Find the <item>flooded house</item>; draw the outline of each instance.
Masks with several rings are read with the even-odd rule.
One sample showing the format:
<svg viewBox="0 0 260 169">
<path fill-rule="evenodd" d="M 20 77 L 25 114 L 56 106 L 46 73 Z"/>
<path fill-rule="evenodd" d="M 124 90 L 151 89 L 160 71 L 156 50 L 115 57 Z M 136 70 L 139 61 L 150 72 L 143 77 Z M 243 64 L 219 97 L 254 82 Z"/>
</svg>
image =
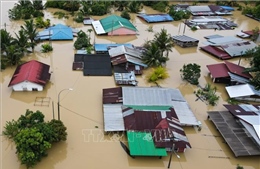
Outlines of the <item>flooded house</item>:
<svg viewBox="0 0 260 169">
<path fill-rule="evenodd" d="M 50 79 L 51 75 L 49 72 L 50 66 L 41 62 L 35 60 L 31 60 L 18 66 L 17 67 L 12 77 L 8 86 L 8 87 L 12 87 L 13 91 L 43 91 L 44 86 L 45 86 Z"/>
<path fill-rule="evenodd" d="M 232 63 L 233 62 L 224 61 L 224 63 L 220 63 L 214 64 L 206 65 L 209 71 L 210 77 L 211 77 L 213 82 L 216 83 L 222 83 L 230 85 L 243 84 L 250 82 L 248 81 L 253 77 L 247 72 L 245 72 L 245 67 Z"/>
<path fill-rule="evenodd" d="M 174 43 L 184 48 L 187 47 L 194 47 L 198 46 L 199 40 L 196 39 L 185 35 L 175 35 L 177 36 L 172 36 L 172 40 L 173 38 Z"/>
<path fill-rule="evenodd" d="M 260 155 L 260 113 L 258 105 L 244 104 L 237 105 L 223 105 L 228 111 L 208 111 L 208 117 L 213 123 L 224 139 L 227 144 L 234 153 L 235 157 L 246 156 L 256 156 Z"/>
<path fill-rule="evenodd" d="M 170 22 L 174 20 L 169 14 L 139 14 L 136 16 L 147 22 L 147 23 L 151 23 L 166 22 Z"/>
<path fill-rule="evenodd" d="M 94 46 L 94 50 L 96 54 L 108 54 L 108 50 L 112 48 L 118 47 L 119 46 L 123 46 L 121 45 L 126 46 L 129 48 L 133 48 L 135 47 L 131 44 L 127 43 L 123 44 L 117 43 L 111 43 L 105 44 L 95 43 Z"/>
<path fill-rule="evenodd" d="M 119 131 L 126 131 L 128 138 L 129 147 L 131 156 L 159 156 L 157 153 L 151 154 L 155 148 L 163 154 L 166 151 L 171 151 L 173 143 L 176 144 L 174 148 L 176 152 L 185 152 L 185 150 L 191 148 L 191 146 L 182 127 L 183 126 L 196 126 L 201 125 L 192 112 L 178 89 L 147 87 L 119 87 L 113 88 L 103 89 L 103 102 L 104 124 L 104 132 Z M 141 150 L 144 148 L 136 146 L 140 143 L 141 140 L 146 148 L 148 145 L 144 142 L 148 141 L 154 145 L 146 150 Z M 138 136 L 142 136 L 143 139 L 139 140 L 134 140 L 131 138 Z M 145 139 L 149 134 L 150 138 Z"/>
<path fill-rule="evenodd" d="M 107 35 L 111 36 L 120 35 L 136 35 L 138 31 L 134 25 L 128 20 L 119 16 L 115 15 L 111 15 L 96 21 L 92 21 L 92 25 L 97 35 Z"/>
<path fill-rule="evenodd" d="M 142 52 L 139 50 L 135 50 L 137 49 L 127 47 L 127 46 L 122 45 L 117 47 L 109 49 L 108 52 L 110 56 L 113 67 L 116 67 L 115 70 L 120 73 L 120 72 L 123 73 L 125 72 L 121 72 L 121 70 L 129 72 L 133 71 L 136 75 L 138 75 L 142 74 L 143 69 L 144 69 L 148 66 L 142 62 L 141 58 Z"/>
<path fill-rule="evenodd" d="M 132 71 L 123 73 L 117 72 L 115 69 L 114 72 L 114 78 L 117 85 L 130 85 L 135 86 L 139 83 L 138 82 L 136 79 L 135 73 Z"/>
</svg>

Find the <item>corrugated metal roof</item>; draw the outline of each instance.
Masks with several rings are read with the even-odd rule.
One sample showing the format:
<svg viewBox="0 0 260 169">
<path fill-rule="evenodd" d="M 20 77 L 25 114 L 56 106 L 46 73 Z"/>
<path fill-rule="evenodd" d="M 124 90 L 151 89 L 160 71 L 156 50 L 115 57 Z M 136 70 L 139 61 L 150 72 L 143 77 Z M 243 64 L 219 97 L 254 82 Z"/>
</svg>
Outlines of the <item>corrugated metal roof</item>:
<svg viewBox="0 0 260 169">
<path fill-rule="evenodd" d="M 220 38 L 224 37 L 224 36 L 216 34 L 214 35 L 205 36 L 204 38 L 207 39 Z"/>
<path fill-rule="evenodd" d="M 190 22 L 195 23 L 200 23 L 215 22 L 227 22 L 228 20 L 220 16 L 196 16 L 191 19 L 193 20 L 190 20 Z"/>
<path fill-rule="evenodd" d="M 85 25 L 91 25 L 94 20 L 95 19 L 89 18 L 84 18 L 83 23 Z"/>
<path fill-rule="evenodd" d="M 131 44 L 125 43 L 127 44 L 94 44 L 94 48 L 96 52 L 104 52 L 108 51 L 110 47 L 115 47 L 122 46 L 122 45 L 126 46 L 130 48 L 133 48 L 133 45 Z"/>
<path fill-rule="evenodd" d="M 256 105 L 242 104 L 236 105 L 232 105 L 224 104 L 223 106 L 231 113 L 235 116 L 242 115 L 257 115 L 256 111 L 257 112 L 259 112 L 258 108 L 259 109 L 260 108 Z"/>
<path fill-rule="evenodd" d="M 44 86 L 50 78 L 51 74 L 49 72 L 50 66 L 41 62 L 35 60 L 31 60 L 18 66 L 17 67 L 9 83 L 8 87 L 15 85 L 22 82 L 27 81 Z"/>
<path fill-rule="evenodd" d="M 176 101 L 172 101 L 172 103 L 174 110 L 175 111 L 177 115 L 181 125 L 186 126 L 198 126 L 199 124 L 198 120 L 197 119 L 191 110 L 187 102 Z"/>
<path fill-rule="evenodd" d="M 213 78 L 220 78 L 229 77 L 227 66 L 223 63 L 221 63 L 217 64 L 207 65 L 207 67 L 209 71 Z"/>
<path fill-rule="evenodd" d="M 114 75 L 114 79 L 115 77 L 116 84 L 122 85 L 123 84 L 128 85 L 132 85 L 136 86 L 137 84 L 136 78 L 134 72 L 132 71 L 128 73 L 119 73 L 115 72 Z"/>
<path fill-rule="evenodd" d="M 144 105 L 151 106 L 171 106 L 171 96 L 167 89 L 160 88 L 140 87 L 122 87 L 123 97 L 123 104 L 129 106 L 133 105 L 137 105 L 146 106 Z"/>
<path fill-rule="evenodd" d="M 253 77 L 247 72 L 245 72 L 245 67 L 243 67 L 239 65 L 232 63 L 233 62 L 224 61 L 228 69 L 231 73 L 235 74 L 248 79 L 249 79 Z"/>
<path fill-rule="evenodd" d="M 150 132 L 139 132 L 127 131 L 127 136 L 130 153 L 133 156 L 167 156 L 167 153 L 165 148 L 156 148 L 154 144 L 154 142 L 152 136 Z"/>
<path fill-rule="evenodd" d="M 191 12 L 211 12 L 211 9 L 207 6 L 189 6 L 187 9 Z"/>
<path fill-rule="evenodd" d="M 172 39 L 175 40 L 183 42 L 199 42 L 199 40 L 193 38 L 185 35 L 175 35 L 177 36 L 172 36 Z"/>
<path fill-rule="evenodd" d="M 244 55 L 248 50 L 251 50 L 258 46 L 253 42 L 252 41 L 248 41 L 246 42 L 241 42 L 229 44 L 221 45 L 221 46 L 231 57 Z"/>
<path fill-rule="evenodd" d="M 179 89 L 175 89 L 171 88 L 169 89 L 168 90 L 169 94 L 170 92 L 171 100 L 174 101 L 181 101 L 185 102 L 186 101 L 182 94 L 181 93 Z"/>
<path fill-rule="evenodd" d="M 107 104 L 122 103 L 122 88 L 120 87 L 117 87 L 113 88 L 103 89 L 103 104 Z"/>
<path fill-rule="evenodd" d="M 208 45 L 209 46 L 204 46 L 199 48 L 206 52 L 220 59 L 230 59 L 231 57 L 228 53 L 222 50 L 217 47 Z"/>
<path fill-rule="evenodd" d="M 73 37 L 72 28 L 68 27 L 68 26 L 60 24 L 58 24 L 52 27 L 47 28 L 53 31 L 52 37 L 51 35 L 51 40 L 73 40 Z"/>
<path fill-rule="evenodd" d="M 104 29 L 102 25 L 99 20 L 97 21 L 92 21 L 91 23 L 96 33 L 97 35 L 98 33 L 98 35 L 107 33 Z"/>
<path fill-rule="evenodd" d="M 106 132 L 111 131 L 125 131 L 123 116 L 122 111 L 122 104 L 103 104 L 104 122 L 104 129 Z"/>
<path fill-rule="evenodd" d="M 244 78 L 235 74 L 228 72 L 229 75 L 231 79 L 231 81 L 235 81 L 241 83 L 245 83 L 243 84 L 248 83 L 249 83 L 249 80 L 246 78 Z"/>
<path fill-rule="evenodd" d="M 245 41 L 241 39 L 236 37 L 230 36 L 226 36 L 224 37 L 209 39 L 208 38 L 208 42 L 209 42 L 213 45 L 217 45 L 215 46 L 220 45 L 233 43 L 237 43 Z"/>
<path fill-rule="evenodd" d="M 252 139 L 248 134 L 246 127 L 242 127 L 241 123 L 237 122 L 237 118 L 236 120 L 229 112 L 225 111 L 218 112 L 216 111 L 212 111 L 207 113 L 214 124 L 225 140 L 225 141 L 229 146 L 235 155 L 236 157 L 241 156 L 245 156 L 260 155 L 260 151 L 259 147 Z"/>
<path fill-rule="evenodd" d="M 241 85 L 229 86 L 225 87 L 227 92 L 230 97 L 230 98 L 245 97 L 251 96 L 254 95 L 260 96 L 260 91 L 256 91 L 252 85 L 247 84 L 243 84 Z"/>
<path fill-rule="evenodd" d="M 135 48 L 130 48 L 124 45 L 120 45 L 122 46 L 118 46 L 114 48 L 109 49 L 108 51 L 110 56 L 113 57 L 124 54 L 126 54 L 139 58 L 141 58 L 141 54 L 143 54 L 138 50 L 133 49 Z"/>
<path fill-rule="evenodd" d="M 143 19 L 147 22 L 149 23 L 160 22 L 166 22 L 173 21 L 173 18 L 168 14 L 140 14 L 136 16 L 139 17 Z"/>
<path fill-rule="evenodd" d="M 100 20 L 100 22 L 104 31 L 107 33 L 117 29 L 121 27 L 122 27 L 135 31 L 137 31 L 136 27 L 128 20 L 119 16 L 115 15 L 111 15 L 107 17 Z M 93 26 L 93 21 L 92 24 Z"/>
</svg>

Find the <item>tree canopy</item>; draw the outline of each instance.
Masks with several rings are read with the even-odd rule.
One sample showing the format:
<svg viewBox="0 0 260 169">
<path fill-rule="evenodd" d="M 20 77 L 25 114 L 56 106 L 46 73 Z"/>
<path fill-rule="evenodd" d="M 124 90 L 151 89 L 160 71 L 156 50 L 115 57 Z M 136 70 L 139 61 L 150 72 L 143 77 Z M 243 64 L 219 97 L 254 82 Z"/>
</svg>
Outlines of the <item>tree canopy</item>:
<svg viewBox="0 0 260 169">
<path fill-rule="evenodd" d="M 199 83 L 198 79 L 200 78 L 200 74 L 201 70 L 200 69 L 200 65 L 199 65 L 195 63 L 191 64 L 190 62 L 188 65 L 184 64 L 182 69 L 180 69 L 182 79 L 186 80 L 190 83 L 194 85 L 198 85 Z"/>
<path fill-rule="evenodd" d="M 27 109 L 25 115 L 21 115 L 17 120 L 8 121 L 4 127 L 3 135 L 12 140 L 16 145 L 17 154 L 22 164 L 26 165 L 27 168 L 30 168 L 36 165 L 43 157 L 47 156 L 47 152 L 51 147 L 54 142 L 65 141 L 67 137 L 66 128 L 62 122 L 62 121 L 54 119 L 48 122 L 45 122 L 43 113 L 39 111 L 34 112 Z"/>
</svg>

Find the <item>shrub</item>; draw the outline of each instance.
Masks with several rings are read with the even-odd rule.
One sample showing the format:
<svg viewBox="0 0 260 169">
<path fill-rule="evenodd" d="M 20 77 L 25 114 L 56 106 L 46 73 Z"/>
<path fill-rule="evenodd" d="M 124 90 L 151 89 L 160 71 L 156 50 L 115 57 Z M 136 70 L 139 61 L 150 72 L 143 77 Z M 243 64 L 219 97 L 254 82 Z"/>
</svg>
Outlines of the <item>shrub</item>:
<svg viewBox="0 0 260 169">
<path fill-rule="evenodd" d="M 191 63 L 186 65 L 184 64 L 182 69 L 180 69 L 181 74 L 181 78 L 188 81 L 190 83 L 194 85 L 198 85 L 199 84 L 198 79 L 200 78 L 200 74 L 201 70 L 200 69 L 200 65 L 199 65 L 195 63 L 191 64 Z"/>
<path fill-rule="evenodd" d="M 166 68 L 165 68 L 161 66 L 158 67 L 154 69 L 153 69 L 152 73 L 148 76 L 148 82 L 152 82 L 156 83 L 158 80 L 162 80 L 168 78 L 169 76 L 169 74 L 167 72 Z"/>
<path fill-rule="evenodd" d="M 44 43 L 46 44 L 42 44 L 41 48 L 42 47 L 41 53 L 42 51 L 42 53 L 46 53 L 52 51 L 53 51 L 53 47 L 48 43 Z"/>
</svg>

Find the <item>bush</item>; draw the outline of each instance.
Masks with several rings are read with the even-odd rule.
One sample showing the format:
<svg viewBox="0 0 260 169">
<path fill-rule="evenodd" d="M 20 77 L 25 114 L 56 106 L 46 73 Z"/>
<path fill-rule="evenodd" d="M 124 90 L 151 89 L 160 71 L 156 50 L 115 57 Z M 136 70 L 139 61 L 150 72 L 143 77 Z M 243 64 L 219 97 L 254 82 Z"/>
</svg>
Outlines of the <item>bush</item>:
<svg viewBox="0 0 260 169">
<path fill-rule="evenodd" d="M 210 83 L 206 84 L 204 88 L 199 89 L 193 93 L 199 98 L 199 99 L 203 101 L 212 106 L 215 106 L 216 105 L 218 100 L 219 100 L 219 96 L 216 95 L 216 92 L 217 88 L 215 87 L 211 87 Z"/>
<path fill-rule="evenodd" d="M 131 19 L 130 15 L 127 11 L 123 11 L 121 14 L 121 17 L 129 20 Z"/>
<path fill-rule="evenodd" d="M 42 49 L 41 51 L 42 53 L 46 53 L 52 51 L 53 51 L 53 47 L 48 43 L 44 43 L 46 44 L 41 45 Z"/>
<path fill-rule="evenodd" d="M 169 76 L 169 74 L 167 72 L 166 68 L 165 68 L 161 66 L 158 67 L 152 70 L 154 71 L 149 75 L 148 80 L 148 82 L 152 82 L 156 83 L 158 80 L 162 80 L 168 78 Z"/>
<path fill-rule="evenodd" d="M 198 85 L 199 84 L 198 79 L 200 78 L 200 74 L 201 70 L 200 69 L 200 65 L 199 65 L 195 63 L 191 64 L 191 63 L 186 65 L 184 64 L 182 69 L 180 69 L 181 74 L 181 78 L 188 81 L 190 83 L 194 85 Z"/>
</svg>

